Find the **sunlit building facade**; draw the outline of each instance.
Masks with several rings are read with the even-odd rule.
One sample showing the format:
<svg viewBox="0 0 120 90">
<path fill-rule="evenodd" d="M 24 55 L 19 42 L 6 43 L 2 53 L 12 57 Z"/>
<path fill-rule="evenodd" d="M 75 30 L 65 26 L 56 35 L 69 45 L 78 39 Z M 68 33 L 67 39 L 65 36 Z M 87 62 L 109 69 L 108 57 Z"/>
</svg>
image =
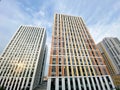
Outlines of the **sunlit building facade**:
<svg viewBox="0 0 120 90">
<path fill-rule="evenodd" d="M 114 85 L 108 71 L 107 70 L 98 48 L 97 48 L 93 39 L 88 31 L 84 22 L 81 17 L 72 16 L 60 14 L 55 14 L 54 18 L 54 22 L 52 34 L 52 39 L 50 56 L 50 60 L 48 73 L 48 77 L 47 90 L 114 90 Z"/>
<path fill-rule="evenodd" d="M 44 65 L 45 60 L 44 57 L 45 57 L 44 53 L 45 51 L 46 33 L 45 29 L 44 28 L 29 26 L 20 26 L 18 30 L 15 34 L 12 39 L 7 46 L 3 52 L 0 59 L 0 86 L 4 87 L 7 90 L 32 90 L 41 82 L 41 78 L 43 74 L 42 75 L 42 70 L 45 64 Z"/>
</svg>

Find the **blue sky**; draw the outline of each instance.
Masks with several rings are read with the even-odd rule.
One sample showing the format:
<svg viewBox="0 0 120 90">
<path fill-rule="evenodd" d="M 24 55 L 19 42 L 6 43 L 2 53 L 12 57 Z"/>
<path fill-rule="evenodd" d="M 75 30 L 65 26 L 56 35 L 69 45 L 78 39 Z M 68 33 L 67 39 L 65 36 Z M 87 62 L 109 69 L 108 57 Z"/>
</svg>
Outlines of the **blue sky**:
<svg viewBox="0 0 120 90">
<path fill-rule="evenodd" d="M 50 47 L 51 37 L 54 15 L 56 13 L 68 14 L 69 15 L 81 16 L 84 20 L 90 32 L 96 43 L 97 43 L 103 39 L 105 37 L 118 37 L 120 40 L 120 0 L 0 0 L 0 53 L 1 53 L 9 41 L 20 25 L 33 25 L 38 26 L 45 27 L 47 31 L 47 44 L 49 49 Z M 49 55 L 47 60 L 49 61 Z M 48 66 L 48 61 L 47 64 Z"/>
</svg>

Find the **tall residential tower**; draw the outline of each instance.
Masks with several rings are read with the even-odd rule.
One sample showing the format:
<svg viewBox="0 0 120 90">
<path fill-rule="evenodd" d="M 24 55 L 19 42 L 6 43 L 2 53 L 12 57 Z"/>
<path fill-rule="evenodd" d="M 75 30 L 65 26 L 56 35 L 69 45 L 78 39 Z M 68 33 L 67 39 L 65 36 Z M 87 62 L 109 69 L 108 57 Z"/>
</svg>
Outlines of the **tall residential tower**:
<svg viewBox="0 0 120 90">
<path fill-rule="evenodd" d="M 97 45 L 105 61 L 105 63 L 110 73 L 110 75 L 111 75 L 116 87 L 120 87 L 120 42 L 118 38 L 108 37 L 106 38 L 105 38 Z"/>
<path fill-rule="evenodd" d="M 5 87 L 6 90 L 32 90 L 39 84 L 41 80 L 43 67 L 45 66 L 44 61 L 45 63 L 45 58 L 44 60 L 45 54 L 44 56 L 45 51 L 46 33 L 45 29 L 43 28 L 28 26 L 20 26 L 20 27 L 10 42 L 6 48 L 3 52 L 0 58 L 0 86 Z"/>
<path fill-rule="evenodd" d="M 55 14 L 54 19 L 54 23 L 52 35 L 52 40 L 50 57 L 50 61 L 48 75 L 48 83 L 47 90 L 113 90 L 114 88 L 114 86 L 110 76 L 106 68 L 106 65 L 105 65 L 100 53 L 93 40 L 81 17 L 69 16 L 70 15 Z"/>
</svg>

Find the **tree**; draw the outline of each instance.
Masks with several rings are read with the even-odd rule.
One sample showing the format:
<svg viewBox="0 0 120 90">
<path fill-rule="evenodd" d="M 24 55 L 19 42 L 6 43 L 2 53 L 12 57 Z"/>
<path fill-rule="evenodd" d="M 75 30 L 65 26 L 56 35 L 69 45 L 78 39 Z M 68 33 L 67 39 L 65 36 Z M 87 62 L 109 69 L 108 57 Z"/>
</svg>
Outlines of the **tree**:
<svg viewBox="0 0 120 90">
<path fill-rule="evenodd" d="M 120 90 L 120 88 L 118 87 L 116 87 L 116 90 Z"/>
<path fill-rule="evenodd" d="M 0 86 L 0 90 L 5 90 L 5 88 Z"/>
</svg>

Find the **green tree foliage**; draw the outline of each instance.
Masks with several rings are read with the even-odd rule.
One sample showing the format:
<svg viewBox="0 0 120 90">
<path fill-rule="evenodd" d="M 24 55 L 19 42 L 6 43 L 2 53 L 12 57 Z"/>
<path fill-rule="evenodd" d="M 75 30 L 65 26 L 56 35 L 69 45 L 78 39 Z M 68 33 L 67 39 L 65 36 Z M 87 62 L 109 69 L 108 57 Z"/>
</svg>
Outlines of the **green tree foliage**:
<svg viewBox="0 0 120 90">
<path fill-rule="evenodd" d="M 0 90 L 5 90 L 5 88 L 0 86 Z"/>
<path fill-rule="evenodd" d="M 116 90 L 120 90 L 120 88 L 116 87 Z"/>
</svg>

